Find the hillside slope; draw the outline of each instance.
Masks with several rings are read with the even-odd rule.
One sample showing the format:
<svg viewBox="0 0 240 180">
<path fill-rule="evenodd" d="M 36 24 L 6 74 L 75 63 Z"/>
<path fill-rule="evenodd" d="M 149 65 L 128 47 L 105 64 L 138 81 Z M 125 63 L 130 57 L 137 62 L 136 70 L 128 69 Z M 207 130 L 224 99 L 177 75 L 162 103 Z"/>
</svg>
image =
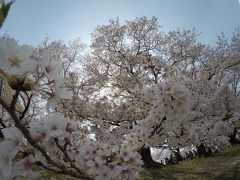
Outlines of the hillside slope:
<svg viewBox="0 0 240 180">
<path fill-rule="evenodd" d="M 227 180 L 240 180 L 240 146 L 238 145 L 225 150 L 208 157 L 197 158 L 195 159 L 182 162 L 176 165 L 169 165 L 164 167 L 160 169 L 156 169 L 146 170 L 142 173 L 142 177 L 141 180 L 162 179 L 174 180 L 175 179 L 186 180 L 191 179 L 198 180 L 213 179 L 220 180 L 218 179 Z"/>
</svg>

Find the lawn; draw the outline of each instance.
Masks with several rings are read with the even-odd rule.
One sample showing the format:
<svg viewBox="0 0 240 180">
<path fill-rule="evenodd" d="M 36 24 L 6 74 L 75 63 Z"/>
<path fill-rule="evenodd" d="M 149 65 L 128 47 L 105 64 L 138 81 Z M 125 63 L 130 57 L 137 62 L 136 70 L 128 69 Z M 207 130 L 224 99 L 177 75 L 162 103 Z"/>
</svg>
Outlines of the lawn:
<svg viewBox="0 0 240 180">
<path fill-rule="evenodd" d="M 175 165 L 169 165 L 164 167 L 160 169 L 154 169 L 146 170 L 142 173 L 141 180 L 162 179 L 167 179 L 172 180 L 176 179 L 185 180 L 192 179 L 196 180 L 213 179 L 220 180 L 218 179 L 235 180 L 240 180 L 240 146 L 234 146 L 221 152 L 215 154 L 209 157 L 196 158 L 192 160 L 184 161 L 179 164 Z"/>
</svg>

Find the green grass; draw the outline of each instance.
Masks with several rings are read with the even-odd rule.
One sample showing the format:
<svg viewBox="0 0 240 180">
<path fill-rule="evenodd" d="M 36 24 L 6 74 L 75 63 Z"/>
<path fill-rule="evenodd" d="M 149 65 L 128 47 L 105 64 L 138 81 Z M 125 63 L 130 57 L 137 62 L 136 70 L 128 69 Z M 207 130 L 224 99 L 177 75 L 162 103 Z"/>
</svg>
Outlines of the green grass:
<svg viewBox="0 0 240 180">
<path fill-rule="evenodd" d="M 203 180 L 207 179 L 214 180 L 240 180 L 240 146 L 234 146 L 230 148 L 221 152 L 217 153 L 212 156 L 208 157 L 196 158 L 192 160 L 184 161 L 179 164 L 166 166 L 162 168 L 158 169 L 154 169 L 146 170 L 142 173 L 141 180 L 165 179 L 172 180 L 176 179 L 177 180 Z"/>
</svg>

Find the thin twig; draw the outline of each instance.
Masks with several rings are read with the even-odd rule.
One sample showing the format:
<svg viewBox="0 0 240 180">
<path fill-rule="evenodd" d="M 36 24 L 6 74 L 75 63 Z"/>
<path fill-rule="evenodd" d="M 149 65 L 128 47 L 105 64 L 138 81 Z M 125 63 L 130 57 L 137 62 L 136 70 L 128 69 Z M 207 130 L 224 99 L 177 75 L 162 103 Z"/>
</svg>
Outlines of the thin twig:
<svg viewBox="0 0 240 180">
<path fill-rule="evenodd" d="M 56 138 L 54 139 L 56 144 L 57 144 L 58 147 L 62 152 L 65 156 L 67 160 L 67 162 L 68 160 L 72 168 L 76 170 L 79 174 L 82 174 L 81 170 L 74 164 L 72 159 L 71 159 L 66 151 L 67 150 L 58 143 L 58 139 Z"/>
<path fill-rule="evenodd" d="M 53 172 L 58 174 L 62 174 L 65 172 L 57 170 L 46 166 L 41 162 L 40 161 L 36 161 L 35 164 L 39 166 L 44 168 L 45 169 Z"/>
<path fill-rule="evenodd" d="M 31 100 L 33 96 L 31 93 L 30 98 L 28 95 L 28 101 L 26 105 L 25 104 L 25 109 L 24 110 L 19 118 L 21 120 L 24 118 L 30 106 Z"/>
</svg>

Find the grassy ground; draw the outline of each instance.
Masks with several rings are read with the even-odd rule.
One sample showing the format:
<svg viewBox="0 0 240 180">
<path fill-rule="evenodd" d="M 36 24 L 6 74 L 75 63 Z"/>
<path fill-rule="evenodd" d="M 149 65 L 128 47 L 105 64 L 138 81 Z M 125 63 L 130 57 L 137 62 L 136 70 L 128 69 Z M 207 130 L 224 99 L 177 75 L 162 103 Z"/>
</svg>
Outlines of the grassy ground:
<svg viewBox="0 0 240 180">
<path fill-rule="evenodd" d="M 208 157 L 197 158 L 192 160 L 182 162 L 179 164 L 166 166 L 160 169 L 156 169 L 146 170 L 142 173 L 142 177 L 141 180 L 165 179 L 170 180 L 203 180 L 207 179 L 214 180 L 240 180 L 240 146 L 235 146 L 221 152 L 217 153 L 212 156 Z"/>
<path fill-rule="evenodd" d="M 141 180 L 193 180 L 191 179 L 198 180 L 240 180 L 240 146 L 235 146 L 221 152 L 217 153 L 212 156 L 208 157 L 197 158 L 195 159 L 182 162 L 176 165 L 170 165 L 159 169 L 155 169 L 147 170 L 143 171 L 141 175 Z M 59 180 L 73 180 L 77 179 L 69 176 L 63 175 L 54 174 L 54 173 L 43 170 L 39 170 L 41 175 L 38 179 Z"/>
</svg>

